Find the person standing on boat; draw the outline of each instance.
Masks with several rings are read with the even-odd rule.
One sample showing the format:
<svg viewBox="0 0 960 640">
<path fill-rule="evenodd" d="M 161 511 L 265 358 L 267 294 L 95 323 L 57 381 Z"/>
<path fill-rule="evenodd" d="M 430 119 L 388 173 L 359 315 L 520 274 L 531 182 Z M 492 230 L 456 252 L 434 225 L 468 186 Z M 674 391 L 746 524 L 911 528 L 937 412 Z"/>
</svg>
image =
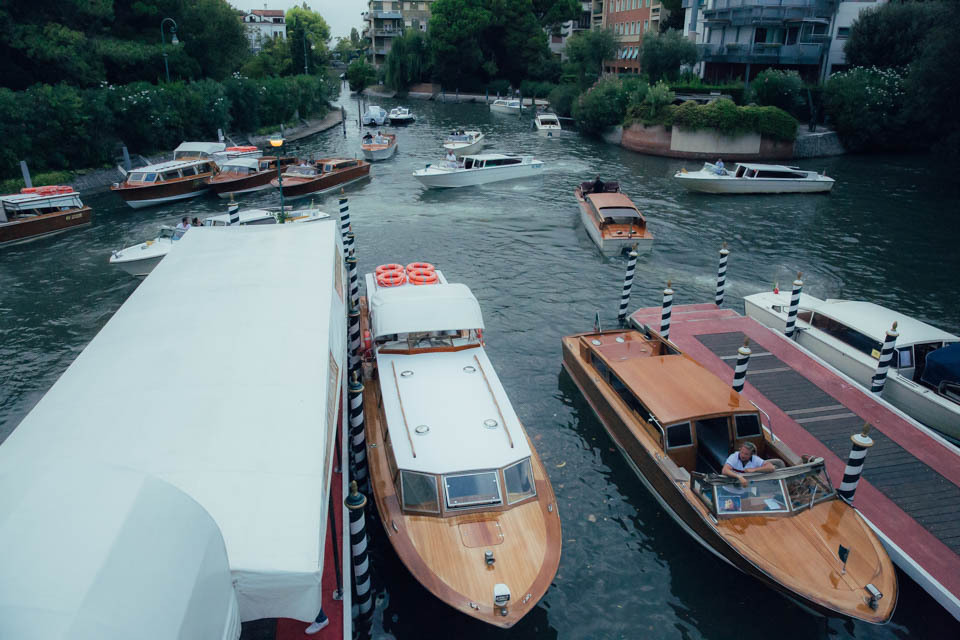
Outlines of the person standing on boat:
<svg viewBox="0 0 960 640">
<path fill-rule="evenodd" d="M 453 150 L 448 150 L 445 159 L 446 163 L 451 167 L 457 167 L 458 163 L 457 158 Z"/>
<path fill-rule="evenodd" d="M 745 475 L 751 473 L 767 473 L 772 472 L 776 469 L 772 462 L 764 460 L 756 455 L 756 446 L 750 442 L 744 442 L 739 450 L 728 457 L 721 471 L 722 475 L 733 478 L 738 480 L 742 486 L 746 487 L 749 482 Z"/>
<path fill-rule="evenodd" d="M 597 175 L 592 185 L 591 190 L 594 193 L 602 193 L 605 186 L 603 181 L 601 180 L 600 175 Z"/>
<path fill-rule="evenodd" d="M 715 171 L 717 175 L 724 175 L 725 173 L 724 163 L 723 163 L 722 159 L 718 159 L 714 166 L 715 166 Z"/>
</svg>

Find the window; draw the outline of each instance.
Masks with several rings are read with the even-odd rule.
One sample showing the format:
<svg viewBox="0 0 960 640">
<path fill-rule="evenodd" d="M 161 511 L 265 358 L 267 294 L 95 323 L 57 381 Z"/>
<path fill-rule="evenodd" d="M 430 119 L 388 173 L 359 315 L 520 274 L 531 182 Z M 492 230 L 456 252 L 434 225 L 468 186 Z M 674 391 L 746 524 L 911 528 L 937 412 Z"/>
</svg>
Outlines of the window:
<svg viewBox="0 0 960 640">
<path fill-rule="evenodd" d="M 131 173 L 128 179 L 131 181 L 144 181 L 144 178 L 145 174 L 143 173 Z"/>
<path fill-rule="evenodd" d="M 610 378 L 610 383 L 613 388 L 627 405 L 631 409 L 638 414 L 638 416 L 644 420 L 649 420 L 651 413 L 636 397 L 617 376 L 611 373 Z"/>
<path fill-rule="evenodd" d="M 850 31 L 850 27 L 838 27 L 836 36 L 838 40 L 845 39 L 849 38 Z"/>
<path fill-rule="evenodd" d="M 824 470 L 811 469 L 808 473 L 785 479 L 787 492 L 794 511 L 813 505 L 833 495 L 833 488 Z"/>
<path fill-rule="evenodd" d="M 810 323 L 812 316 L 813 312 L 809 310 L 799 311 L 796 317 L 801 321 L 808 323 Z"/>
<path fill-rule="evenodd" d="M 759 416 L 755 414 L 735 415 L 736 438 L 738 439 L 759 436 L 761 433 L 761 428 Z"/>
<path fill-rule="evenodd" d="M 848 345 L 861 352 L 878 358 L 883 344 L 837 321 L 818 313 L 813 316 L 812 326 L 822 331 L 828 335 Z"/>
<path fill-rule="evenodd" d="M 439 508 L 436 481 L 432 475 L 407 471 L 401 471 L 400 477 L 401 481 L 401 490 L 404 509 L 412 511 L 421 511 L 433 513 L 439 513 Z"/>
<path fill-rule="evenodd" d="M 530 459 L 528 458 L 510 466 L 506 467 L 503 472 L 506 487 L 507 499 L 507 504 L 512 504 L 536 495 L 536 489 Z"/>
<path fill-rule="evenodd" d="M 498 479 L 498 473 L 494 471 L 448 476 L 444 476 L 444 480 L 446 492 L 446 506 L 451 509 L 483 505 L 493 505 L 501 503 L 500 490 Z"/>
<path fill-rule="evenodd" d="M 723 485 L 717 486 L 717 505 L 719 514 L 737 514 L 783 512 L 788 512 L 786 500 L 780 480 L 776 479 L 759 480 L 752 476 L 748 487 L 743 488 L 738 485 Z"/>
<path fill-rule="evenodd" d="M 693 444 L 691 428 L 689 421 L 677 424 L 666 427 L 666 448 L 671 449 L 690 446 Z"/>
<path fill-rule="evenodd" d="M 197 172 L 196 167 L 193 166 L 183 167 L 182 172 L 183 176 L 191 176 L 196 175 Z"/>
<path fill-rule="evenodd" d="M 180 172 L 175 170 L 173 171 L 168 171 L 161 174 L 161 178 L 163 181 L 176 179 L 180 177 Z"/>
<path fill-rule="evenodd" d="M 246 222 L 246 226 L 264 225 L 273 224 L 277 224 L 276 218 L 270 217 L 266 217 L 260 219 L 254 220 L 247 223 Z"/>
<path fill-rule="evenodd" d="M 597 371 L 604 380 L 609 380 L 609 371 L 607 367 L 600 357 L 594 353 L 590 353 L 590 361 L 595 370 Z"/>
<path fill-rule="evenodd" d="M 898 348 L 898 355 L 896 363 L 895 363 L 898 368 L 909 368 L 913 366 L 913 358 L 912 347 Z"/>
<path fill-rule="evenodd" d="M 649 27 L 649 22 L 648 20 L 644 20 L 643 28 L 643 32 L 645 33 L 648 31 Z"/>
</svg>

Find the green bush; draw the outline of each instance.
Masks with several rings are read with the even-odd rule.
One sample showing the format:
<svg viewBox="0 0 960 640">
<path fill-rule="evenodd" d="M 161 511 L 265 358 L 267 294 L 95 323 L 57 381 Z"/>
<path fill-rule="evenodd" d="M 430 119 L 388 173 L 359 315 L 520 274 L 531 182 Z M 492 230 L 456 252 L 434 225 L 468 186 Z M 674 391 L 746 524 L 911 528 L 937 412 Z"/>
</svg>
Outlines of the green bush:
<svg viewBox="0 0 960 640">
<path fill-rule="evenodd" d="M 558 86 L 553 83 L 542 81 L 538 81 L 524 80 L 520 86 L 521 93 L 525 98 L 530 97 L 545 98 Z"/>
<path fill-rule="evenodd" d="M 791 113 L 796 113 L 801 104 L 802 98 L 803 83 L 797 71 L 771 69 L 762 70 L 750 84 L 750 100 L 762 106 L 774 106 Z"/>
<path fill-rule="evenodd" d="M 499 95 L 502 96 L 508 96 L 510 93 L 510 84 L 508 80 L 504 79 L 492 79 L 485 87 L 491 96 Z"/>
<path fill-rule="evenodd" d="M 913 131 L 910 125 L 907 95 L 905 88 L 905 73 L 895 69 L 881 69 L 874 67 L 855 67 L 849 70 L 832 75 L 828 81 L 825 90 L 825 101 L 827 110 L 845 147 L 850 150 L 863 150 L 887 148 L 904 148 L 914 145 Z"/>
<path fill-rule="evenodd" d="M 548 97 L 551 109 L 560 116 L 568 117 L 572 115 L 573 105 L 580 93 L 578 87 L 574 84 L 561 84 L 551 91 Z"/>
<path fill-rule="evenodd" d="M 629 95 L 620 78 L 612 77 L 602 79 L 584 93 L 574 104 L 572 112 L 581 130 L 590 133 L 598 133 L 609 127 L 622 124 L 625 117 Z"/>
<path fill-rule="evenodd" d="M 690 100 L 678 106 L 672 105 L 664 107 L 661 116 L 652 121 L 645 121 L 645 124 L 663 124 L 669 126 L 677 126 L 690 130 L 712 129 L 726 135 L 737 135 L 747 133 L 758 133 L 762 136 L 791 143 L 796 137 L 798 121 L 790 115 L 777 107 L 738 107 L 731 100 L 721 99 L 702 106 Z"/>
<path fill-rule="evenodd" d="M 377 73 L 376 69 L 362 58 L 358 58 L 347 67 L 346 75 L 351 91 L 359 92 L 374 83 L 377 77 Z"/>
</svg>

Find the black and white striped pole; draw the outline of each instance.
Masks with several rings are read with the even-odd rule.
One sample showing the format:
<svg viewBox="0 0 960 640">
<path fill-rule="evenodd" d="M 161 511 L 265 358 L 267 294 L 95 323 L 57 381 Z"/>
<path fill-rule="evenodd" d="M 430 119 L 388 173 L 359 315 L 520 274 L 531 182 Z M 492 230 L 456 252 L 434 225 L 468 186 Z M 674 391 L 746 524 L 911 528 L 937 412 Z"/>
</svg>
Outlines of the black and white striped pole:
<svg viewBox="0 0 960 640">
<path fill-rule="evenodd" d="M 897 329 L 897 322 L 894 322 L 891 329 L 887 330 L 876 369 L 872 379 L 871 388 L 871 392 L 878 395 L 882 393 L 889 368 L 893 355 L 898 334 Z"/>
<path fill-rule="evenodd" d="M 362 362 L 361 355 L 361 314 L 358 308 L 352 307 L 348 314 L 349 339 L 348 342 L 348 368 L 352 379 L 353 374 L 362 375 L 361 366 Z"/>
<path fill-rule="evenodd" d="M 345 501 L 345 505 L 349 511 L 349 522 L 355 594 L 355 603 L 358 608 L 358 618 L 363 619 L 371 615 L 373 602 L 371 590 L 370 565 L 367 550 L 367 539 L 365 525 L 364 509 L 367 503 L 367 499 L 363 494 L 358 492 L 357 482 L 353 480 L 350 484 L 350 492 Z"/>
<path fill-rule="evenodd" d="M 796 281 L 794 280 L 785 328 L 785 336 L 792 338 L 795 332 L 795 324 L 798 311 L 801 292 L 803 284 L 802 279 L 802 273 L 798 272 Z"/>
<path fill-rule="evenodd" d="M 671 316 L 671 310 L 674 291 L 671 287 L 671 282 L 667 281 L 667 286 L 663 291 L 663 295 L 661 315 L 660 334 L 664 340 L 669 340 L 669 336 Z"/>
<path fill-rule="evenodd" d="M 351 440 L 351 450 L 353 461 L 353 478 L 363 492 L 369 491 L 369 486 L 366 454 L 365 431 L 363 407 L 363 395 L 364 387 L 357 373 L 353 372 L 351 382 L 348 389 L 349 417 Z"/>
<path fill-rule="evenodd" d="M 344 194 L 342 188 L 339 200 L 340 230 L 345 249 L 348 249 L 346 235 L 350 230 L 350 222 L 348 198 Z"/>
<path fill-rule="evenodd" d="M 721 307 L 724 300 L 726 276 L 728 257 L 730 252 L 726 247 L 726 242 L 723 243 L 719 253 L 720 254 L 717 277 L 715 301 L 716 306 Z"/>
<path fill-rule="evenodd" d="M 627 265 L 623 285 L 618 316 L 621 327 L 624 323 L 627 315 L 627 310 L 629 303 L 638 255 L 634 247 L 629 253 Z"/>
<path fill-rule="evenodd" d="M 747 372 L 749 360 L 752 352 L 749 346 L 749 338 L 745 338 L 743 346 L 738 349 L 738 355 L 733 378 L 732 387 L 734 391 L 741 393 L 743 389 Z"/>
<path fill-rule="evenodd" d="M 357 258 L 351 254 L 346 259 L 346 263 L 348 274 L 350 290 L 350 305 L 352 309 L 356 309 L 359 315 L 360 296 L 359 295 L 359 280 L 357 262 Z"/>
<path fill-rule="evenodd" d="M 233 225 L 239 224 L 240 220 L 239 209 L 239 204 L 231 200 L 228 206 L 228 225 L 232 226 Z"/>
<path fill-rule="evenodd" d="M 351 256 L 355 256 L 355 236 L 352 231 L 348 231 L 345 236 L 345 244 L 347 255 Z"/>
<path fill-rule="evenodd" d="M 852 446 L 845 469 L 842 482 L 837 492 L 846 502 L 852 502 L 863 470 L 863 466 L 868 450 L 874 443 L 868 434 L 870 429 L 869 423 L 865 423 L 861 433 L 855 434 L 851 437 Z"/>
</svg>

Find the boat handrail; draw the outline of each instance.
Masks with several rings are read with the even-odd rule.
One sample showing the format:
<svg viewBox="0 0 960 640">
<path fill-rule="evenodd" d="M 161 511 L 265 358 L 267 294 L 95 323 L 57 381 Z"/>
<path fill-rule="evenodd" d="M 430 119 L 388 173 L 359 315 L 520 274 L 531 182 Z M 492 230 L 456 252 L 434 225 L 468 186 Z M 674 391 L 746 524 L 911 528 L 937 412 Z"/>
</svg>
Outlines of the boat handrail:
<svg viewBox="0 0 960 640">
<path fill-rule="evenodd" d="M 411 450 L 412 457 L 416 459 L 416 454 L 412 438 L 410 432 L 403 405 L 395 363 L 391 360 L 391 365 L 395 382 L 395 386 L 397 391 L 397 396 L 406 433 Z"/>
<path fill-rule="evenodd" d="M 772 420 L 769 414 L 751 400 L 749 400 L 750 404 L 754 406 L 762 415 L 766 417 L 767 421 L 767 428 L 770 433 L 775 442 L 777 439 L 774 433 L 773 428 Z"/>
<path fill-rule="evenodd" d="M 508 426 L 491 385 L 477 355 L 474 355 L 474 359 L 482 375 L 496 408 L 501 420 L 501 423 L 507 436 L 510 448 L 514 448 L 514 444 Z"/>
<path fill-rule="evenodd" d="M 649 414 L 647 420 L 648 423 L 656 427 L 660 433 L 660 439 L 661 447 L 665 446 L 666 441 L 665 438 L 665 431 L 662 425 L 659 421 L 653 414 Z"/>
</svg>

